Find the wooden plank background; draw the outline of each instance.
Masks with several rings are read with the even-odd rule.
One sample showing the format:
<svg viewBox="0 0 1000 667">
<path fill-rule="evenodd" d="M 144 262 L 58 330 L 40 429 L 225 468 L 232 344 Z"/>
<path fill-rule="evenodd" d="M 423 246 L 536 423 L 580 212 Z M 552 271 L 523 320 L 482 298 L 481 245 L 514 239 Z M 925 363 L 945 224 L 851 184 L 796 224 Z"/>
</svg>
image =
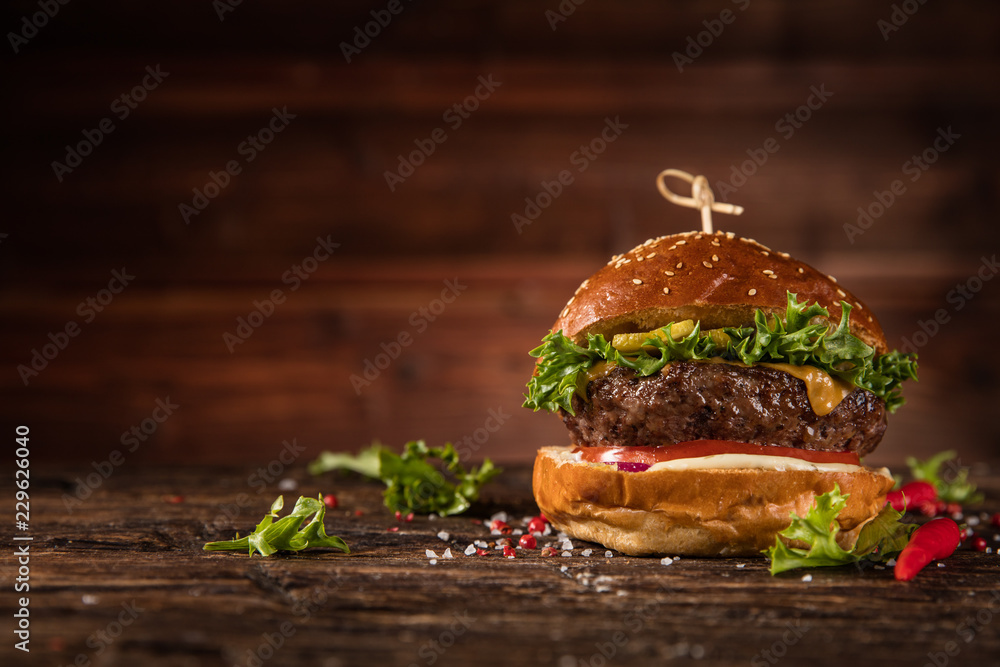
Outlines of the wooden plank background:
<svg viewBox="0 0 1000 667">
<path fill-rule="evenodd" d="M 405 7 L 349 64 L 338 46 L 386 4 L 378 2 L 241 4 L 220 21 L 209 2 L 151 8 L 117 1 L 65 6 L 2 64 L 10 101 L 5 107 L 4 219 L 0 226 L 0 384 L 3 426 L 26 422 L 45 445 L 44 457 L 83 463 L 102 460 L 167 397 L 180 407 L 126 458 L 131 462 L 269 461 L 294 437 L 311 456 L 321 449 L 355 449 L 376 437 L 393 446 L 421 436 L 435 443 L 477 436 L 494 409 L 506 417 L 473 451 L 502 460 L 527 460 L 538 446 L 566 438 L 559 420 L 519 408 L 533 348 L 577 284 L 611 256 L 655 235 L 693 229 L 698 215 L 669 205 L 655 192 L 654 175 L 672 165 L 722 181 L 770 136 L 781 146 L 729 200 L 747 207 L 741 219 L 717 218 L 717 225 L 782 249 L 838 277 L 877 311 L 892 343 L 901 345 L 941 308 L 949 319 L 921 349 L 921 376 L 873 459 L 885 463 L 954 446 L 970 464 L 996 453 L 999 363 L 987 343 L 1000 318 L 1000 288 L 989 280 L 971 300 L 948 298 L 952 289 L 971 280 L 997 251 L 1000 6 L 985 0 L 924 5 L 885 41 L 877 23 L 890 18 L 892 3 L 815 1 L 693 2 L 587 2 L 551 30 L 546 14 L 557 2 L 452 2 Z M 574 182 L 520 234 L 510 219 L 564 168 L 574 170 Z M 247 341 L 230 353 L 222 337 L 276 288 L 288 297 Z M 438 127 L 448 137 L 406 181 L 390 192 L 384 174 Z M 177 209 L 232 159 L 244 169 L 187 225 Z M 72 320 L 82 330 L 26 387 L 16 370 Z M 116 127 L 59 183 L 50 165 L 108 116 Z M 844 228 L 898 178 L 907 190 L 863 235 L 850 239 Z M 137 278 L 88 324 L 76 308 L 124 267 Z M 249 164 L 238 145 L 284 107 L 296 118 Z M 126 119 L 115 117 L 110 103 L 141 82 L 148 65 L 170 73 Z M 313 251 L 318 236 L 341 245 L 294 293 L 281 276 Z M 350 380 L 404 331 L 414 339 L 372 384 L 357 392 Z M 680 73 L 672 58 L 727 8 L 736 18 Z M 915 183 L 903 165 L 932 144 L 942 127 L 961 135 Z M 628 126 L 581 174 L 571 156 L 598 135 L 609 117 Z M 457 129 L 442 116 L 474 92 L 481 76 L 501 83 Z M 833 93 L 790 138 L 775 123 L 807 101 L 814 86 Z M 418 311 L 438 298 L 450 279 L 467 287 L 431 322 Z M 3 9 L 3 25 L 16 32 L 37 4 L 13 1 Z"/>
</svg>

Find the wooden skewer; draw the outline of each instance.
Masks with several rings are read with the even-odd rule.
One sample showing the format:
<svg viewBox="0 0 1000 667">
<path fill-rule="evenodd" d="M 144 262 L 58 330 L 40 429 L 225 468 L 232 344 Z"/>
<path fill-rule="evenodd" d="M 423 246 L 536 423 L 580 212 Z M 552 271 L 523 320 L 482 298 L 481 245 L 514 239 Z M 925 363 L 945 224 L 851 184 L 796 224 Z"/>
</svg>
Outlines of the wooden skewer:
<svg viewBox="0 0 1000 667">
<path fill-rule="evenodd" d="M 682 206 L 699 209 L 701 213 L 703 230 L 706 234 L 713 234 L 712 211 L 720 213 L 738 215 L 742 214 L 744 210 L 741 206 L 725 203 L 716 202 L 712 191 L 705 176 L 701 175 L 694 176 L 684 171 L 676 169 L 666 169 L 657 176 L 657 187 L 662 196 L 672 203 Z M 692 197 L 687 197 L 679 195 L 668 188 L 665 182 L 666 177 L 675 177 L 692 184 Z"/>
</svg>

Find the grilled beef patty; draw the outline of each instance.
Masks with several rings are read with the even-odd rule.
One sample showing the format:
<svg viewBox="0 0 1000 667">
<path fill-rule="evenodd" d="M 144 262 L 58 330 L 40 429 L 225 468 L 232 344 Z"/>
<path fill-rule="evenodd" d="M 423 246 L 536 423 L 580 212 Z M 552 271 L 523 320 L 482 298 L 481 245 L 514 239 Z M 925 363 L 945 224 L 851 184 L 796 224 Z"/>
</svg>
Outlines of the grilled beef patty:
<svg viewBox="0 0 1000 667">
<path fill-rule="evenodd" d="M 743 367 L 731 364 L 696 362 L 675 362 L 665 367 L 664 372 L 647 377 L 637 377 L 631 369 L 616 367 L 588 384 L 589 402 L 574 396 L 575 417 L 562 410 L 562 417 L 575 444 L 586 446 L 658 446 L 693 440 L 710 439 L 836 452 L 853 451 L 862 456 L 873 450 L 881 439 L 886 426 L 885 402 L 866 390 L 856 388 L 829 415 L 817 416 L 812 410 L 803 381 L 779 370 L 759 366 Z"/>
</svg>

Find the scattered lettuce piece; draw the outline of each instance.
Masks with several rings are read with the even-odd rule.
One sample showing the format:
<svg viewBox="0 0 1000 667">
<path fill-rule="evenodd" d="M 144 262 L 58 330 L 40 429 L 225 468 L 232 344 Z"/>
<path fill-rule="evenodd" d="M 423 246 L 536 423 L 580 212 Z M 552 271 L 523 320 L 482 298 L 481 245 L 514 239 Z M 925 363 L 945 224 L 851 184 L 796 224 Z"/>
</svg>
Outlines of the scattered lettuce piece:
<svg viewBox="0 0 1000 667">
<path fill-rule="evenodd" d="M 266 557 L 280 551 L 291 551 L 295 552 L 312 547 L 328 547 L 338 549 L 346 553 L 350 552 L 348 545 L 339 537 L 326 535 L 324 523 L 325 507 L 322 498 L 299 497 L 290 514 L 278 520 L 278 513 L 283 507 L 283 496 L 279 496 L 272 505 L 270 511 L 256 527 L 253 533 L 245 537 L 228 541 L 208 542 L 202 548 L 207 551 L 241 551 L 246 549 L 251 557 L 255 551 Z M 303 529 L 302 524 L 312 514 L 312 519 Z"/>
<path fill-rule="evenodd" d="M 983 494 L 977 491 L 976 485 L 968 480 L 969 469 L 959 465 L 960 461 L 950 462 L 957 457 L 957 453 L 951 450 L 941 452 L 925 461 L 921 461 L 913 457 L 907 457 L 906 462 L 915 480 L 922 480 L 931 483 L 937 491 L 940 499 L 946 502 L 954 502 L 962 504 L 975 504 L 983 501 Z"/>
<path fill-rule="evenodd" d="M 689 335 L 675 340 L 669 334 L 671 323 L 661 329 L 668 334 L 663 337 L 650 336 L 642 345 L 656 349 L 653 355 L 643 349 L 638 354 L 626 356 L 620 353 L 601 335 L 589 335 L 586 347 L 574 343 L 559 331 L 546 335 L 541 344 L 528 354 L 538 359 L 534 375 L 527 384 L 524 407 L 555 412 L 561 408 L 573 415 L 572 399 L 575 392 L 585 398 L 586 373 L 597 363 L 603 361 L 631 368 L 641 377 L 658 373 L 670 361 L 700 360 L 716 357 L 748 364 L 763 362 L 813 366 L 873 393 L 885 401 L 888 409 L 893 412 L 904 403 L 899 385 L 907 379 L 917 380 L 917 355 L 894 351 L 876 357 L 875 350 L 849 332 L 851 305 L 843 301 L 841 320 L 836 328 L 824 323 L 809 324 L 814 317 L 829 317 L 829 311 L 817 304 L 799 303 L 796 295 L 788 291 L 786 312 L 783 320 L 776 317 L 769 318 L 760 310 L 755 313 L 754 326 L 724 329 L 731 339 L 723 348 L 706 335 L 702 335 L 698 325 Z"/>
<path fill-rule="evenodd" d="M 310 474 L 317 475 L 326 471 L 339 470 L 346 470 L 355 472 L 367 477 L 378 479 L 380 466 L 380 453 L 384 448 L 380 443 L 376 442 L 369 447 L 362 450 L 356 455 L 344 453 L 335 453 L 327 451 L 322 452 L 317 459 L 309 463 L 308 470 Z"/>
<path fill-rule="evenodd" d="M 312 474 L 341 469 L 354 470 L 385 482 L 384 503 L 390 510 L 403 512 L 434 513 L 444 516 L 465 512 L 478 497 L 481 486 L 501 472 L 487 457 L 480 466 L 466 472 L 452 443 L 439 448 L 429 448 L 423 440 L 407 442 L 401 455 L 377 444 L 362 451 L 357 455 L 322 453 L 318 459 L 308 466 Z M 429 459 L 439 459 L 454 479 L 450 482 Z M 377 467 L 372 464 L 377 459 Z"/>
<path fill-rule="evenodd" d="M 792 512 L 792 524 L 778 535 L 774 545 L 764 552 L 771 561 L 770 570 L 772 575 L 798 568 L 836 566 L 851 564 L 865 560 L 877 562 L 884 562 L 896 555 L 905 547 L 916 525 L 900 523 L 901 514 L 888 505 L 870 522 L 863 527 L 856 543 L 850 552 L 837 545 L 836 537 L 840 530 L 835 518 L 846 505 L 847 495 L 842 494 L 837 484 L 832 491 L 817 496 L 815 504 L 802 519 Z M 782 536 L 790 540 L 799 540 L 809 545 L 808 549 L 791 547 L 781 540 Z"/>
</svg>

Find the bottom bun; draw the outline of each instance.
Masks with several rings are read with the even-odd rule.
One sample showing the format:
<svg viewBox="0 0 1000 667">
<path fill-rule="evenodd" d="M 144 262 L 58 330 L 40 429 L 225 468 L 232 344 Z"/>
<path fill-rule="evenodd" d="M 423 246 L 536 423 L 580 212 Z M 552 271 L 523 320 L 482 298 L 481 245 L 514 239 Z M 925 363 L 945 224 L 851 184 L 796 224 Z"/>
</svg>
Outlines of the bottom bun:
<svg viewBox="0 0 1000 667">
<path fill-rule="evenodd" d="M 814 504 L 816 496 L 830 491 L 838 484 L 848 503 L 836 518 L 841 528 L 836 540 L 845 550 L 852 548 L 862 527 L 881 511 L 886 493 L 893 487 L 893 480 L 886 473 L 863 467 L 848 471 L 788 470 L 736 468 L 729 469 L 652 470 L 641 472 L 621 472 L 612 465 L 579 461 L 570 453 L 574 447 L 546 447 L 538 451 L 533 472 L 533 490 L 537 504 L 553 526 L 573 537 L 594 542 L 629 555 L 754 556 L 774 544 L 777 534 L 791 524 L 791 512 L 803 517 Z"/>
</svg>

